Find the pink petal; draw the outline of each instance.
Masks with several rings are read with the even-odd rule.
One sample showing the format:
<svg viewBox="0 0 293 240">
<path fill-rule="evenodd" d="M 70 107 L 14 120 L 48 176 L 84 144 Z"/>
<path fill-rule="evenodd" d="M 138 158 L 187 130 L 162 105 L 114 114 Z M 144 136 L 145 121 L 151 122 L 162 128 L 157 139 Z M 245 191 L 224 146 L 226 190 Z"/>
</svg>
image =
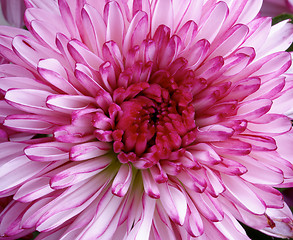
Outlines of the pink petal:
<svg viewBox="0 0 293 240">
<path fill-rule="evenodd" d="M 202 217 L 192 200 L 188 199 L 188 209 L 186 219 L 184 225 L 184 226 L 188 232 L 191 236 L 196 237 L 201 236 L 204 232 L 204 226 L 203 224 Z"/>
<path fill-rule="evenodd" d="M 70 151 L 70 160 L 73 161 L 80 161 L 87 160 L 93 158 L 98 157 L 105 154 L 111 150 L 110 146 L 108 143 L 100 142 L 89 142 L 87 143 L 81 144 L 73 146 Z"/>
<path fill-rule="evenodd" d="M 47 60 L 43 60 L 39 61 L 38 66 L 38 71 L 39 73 L 46 81 L 59 90 L 59 89 L 63 92 L 69 94 L 77 94 L 78 92 L 72 85 L 68 79 L 68 75 L 65 69 L 58 60 L 54 59 L 45 59 Z"/>
<path fill-rule="evenodd" d="M 243 41 L 249 30 L 247 26 L 245 25 L 235 25 L 230 29 L 226 32 L 224 36 L 221 36 L 221 39 L 217 45 L 213 45 L 211 51 L 211 55 L 208 57 L 211 58 L 218 56 L 222 56 L 224 57 L 231 53 L 236 49 L 239 47 L 239 46 Z"/>
<path fill-rule="evenodd" d="M 249 157 L 244 157 L 244 156 L 240 158 L 234 158 L 242 164 L 247 168 L 247 172 L 242 175 L 241 174 L 241 178 L 249 182 L 254 184 L 273 185 L 277 185 L 283 182 L 284 177 L 282 171 L 274 168 L 270 168 L 265 166 L 265 165 L 254 159 Z"/>
<path fill-rule="evenodd" d="M 44 117 L 32 115 L 11 115 L 5 118 L 3 125 L 15 130 L 16 131 L 27 132 L 39 134 L 50 134 L 55 127 L 54 118 L 52 119 L 47 119 L 50 117 Z"/>
<path fill-rule="evenodd" d="M 228 14 L 229 9 L 228 8 L 227 4 L 224 2 L 218 2 L 213 9 L 205 22 L 199 28 L 198 35 L 197 33 L 196 39 L 199 40 L 204 38 L 205 39 L 212 43 L 215 38 L 220 30 Z"/>
<path fill-rule="evenodd" d="M 155 3 L 152 15 L 153 18 L 151 22 L 152 26 L 151 24 L 152 34 L 153 34 L 156 29 L 161 25 L 164 25 L 170 28 L 171 29 L 173 29 L 173 19 L 174 19 L 173 15 L 172 2 L 170 1 L 164 1 L 160 0 Z"/>
<path fill-rule="evenodd" d="M 246 46 L 250 46 L 257 50 L 258 50 L 263 46 L 264 42 L 263 42 L 267 37 L 268 36 L 271 29 L 271 22 L 272 22 L 271 18 L 256 18 L 256 19 L 249 23 L 248 26 L 250 30 L 249 34 L 244 44 L 242 45 Z"/>
<path fill-rule="evenodd" d="M 122 197 L 126 194 L 129 189 L 130 185 L 132 181 L 132 166 L 129 164 L 125 164 L 121 165 L 118 172 L 113 181 L 112 186 L 112 193 L 117 196 Z"/>
<path fill-rule="evenodd" d="M 38 90 L 53 91 L 49 87 L 41 83 L 33 78 L 20 77 L 16 76 L 18 77 L 5 77 L 1 78 L 0 83 L 0 89 L 6 91 L 9 89 L 15 88 L 24 89 L 33 89 Z"/>
<path fill-rule="evenodd" d="M 69 149 L 71 148 L 71 144 L 61 143 L 50 142 L 46 143 L 43 143 L 31 145 L 27 146 L 24 150 L 24 152 L 28 158 L 34 161 L 48 162 L 55 161 L 60 161 L 69 159 Z"/>
<path fill-rule="evenodd" d="M 10 115 L 17 114 L 21 114 L 25 112 L 21 112 L 23 111 L 17 109 L 10 105 L 4 100 L 0 100 L 0 110 L 1 108 L 0 117 L 0 122 L 3 123 L 5 118 Z"/>
<path fill-rule="evenodd" d="M 167 183 L 163 183 L 158 185 L 160 193 L 160 200 L 165 210 L 171 219 L 178 224 L 181 225 L 184 223 L 187 209 L 187 205 L 186 198 L 182 192 L 177 188 L 172 186 Z"/>
<path fill-rule="evenodd" d="M 196 140 L 200 142 L 209 142 L 220 141 L 224 141 L 229 138 L 234 134 L 234 130 L 231 128 L 226 127 L 221 125 L 212 125 L 200 128 L 199 128 L 196 136 Z"/>
<path fill-rule="evenodd" d="M 101 57 L 102 54 L 102 51 L 101 51 L 103 43 L 105 42 L 106 34 L 106 25 L 101 15 L 97 10 L 97 9 L 91 6 L 92 5 L 85 4 L 83 9 L 82 10 L 81 14 L 83 26 L 82 27 L 82 33 L 81 35 L 86 43 L 87 46 L 90 46 L 94 53 L 98 53 Z"/>
<path fill-rule="evenodd" d="M 75 39 L 74 39 L 69 42 L 67 47 L 69 52 L 73 58 L 77 63 L 81 63 L 87 66 L 91 69 L 97 70 L 102 63 L 104 62 L 101 58 L 94 54 L 88 49 L 86 45 Z"/>
<path fill-rule="evenodd" d="M 79 37 L 77 26 L 75 22 L 74 17 L 72 14 L 70 7 L 67 2 L 68 1 L 62 0 L 58 0 L 58 3 L 61 15 L 65 25 L 66 25 L 66 27 L 70 33 L 72 38 L 74 38 L 78 39 Z"/>
<path fill-rule="evenodd" d="M 255 214 L 262 214 L 264 213 L 266 209 L 265 207 L 265 203 L 259 199 L 257 195 L 253 192 L 245 182 L 239 178 L 240 177 L 234 176 L 222 175 L 222 179 L 225 185 L 226 189 L 225 193 L 226 197 L 231 198 L 231 199 L 236 205 L 240 204 L 240 206 L 245 208 Z"/>
<path fill-rule="evenodd" d="M 173 230 L 170 219 L 166 213 L 161 203 L 157 203 L 157 208 L 155 212 L 154 211 L 154 216 L 153 223 L 155 235 L 156 235 L 159 240 L 162 236 L 164 236 L 168 239 L 172 240 L 176 240 L 178 239 L 176 235 Z"/>
<path fill-rule="evenodd" d="M 252 131 L 264 133 L 270 133 L 281 134 L 289 131 L 292 127 L 290 119 L 286 116 L 285 115 L 273 114 L 267 114 L 263 116 L 250 122 L 248 122 L 247 128 Z"/>
<path fill-rule="evenodd" d="M 151 198 L 145 194 L 142 197 L 142 214 L 139 221 L 134 225 L 131 231 L 127 234 L 126 238 L 130 240 L 145 240 L 149 239 L 149 235 L 151 230 L 153 218 L 153 215 L 155 210 L 156 204 L 156 200 Z"/>
<path fill-rule="evenodd" d="M 148 31 L 149 33 L 148 27 L 149 29 L 148 19 L 148 15 L 144 12 L 137 12 L 135 16 L 134 16 L 126 33 L 124 38 L 123 45 L 123 49 L 124 53 L 126 53 L 132 48 L 137 45 L 140 46 L 142 43 L 147 37 Z"/>
<path fill-rule="evenodd" d="M 193 202 L 197 209 L 203 216 L 211 221 L 215 222 L 223 220 L 224 214 L 224 212 L 220 205 L 218 201 L 212 197 L 204 193 L 196 193 L 190 192 L 190 196 L 193 201 Z"/>
<path fill-rule="evenodd" d="M 23 61 L 27 66 L 29 69 L 36 70 L 39 60 L 45 58 L 49 57 L 54 57 L 57 59 L 61 58 L 60 57 L 57 53 L 45 47 L 31 39 L 27 37 L 21 36 L 17 36 L 13 39 L 12 44 L 13 50 L 18 57 L 23 60 Z"/>
<path fill-rule="evenodd" d="M 270 110 L 272 103 L 272 101 L 268 99 L 261 99 L 257 100 L 253 100 L 244 102 L 243 103 L 239 105 L 237 112 L 236 118 L 241 118 L 249 120 L 252 120 L 258 118 L 262 116 Z"/>
<path fill-rule="evenodd" d="M 251 150 L 251 146 L 249 143 L 243 142 L 239 140 L 235 139 L 230 139 L 224 142 L 214 142 L 212 145 L 217 153 L 219 154 L 223 153 L 235 155 L 245 155 L 249 154 Z"/>
<path fill-rule="evenodd" d="M 121 214 L 121 205 L 123 198 L 118 197 L 114 195 L 109 191 L 102 197 L 100 202 L 96 211 L 96 215 L 88 226 L 86 226 L 79 236 L 77 236 L 76 240 L 87 239 L 95 239 L 99 237 L 104 237 L 104 233 L 109 239 L 113 235 L 117 227 L 119 219 L 119 215 Z M 109 230 L 109 232 L 106 231 Z"/>
<path fill-rule="evenodd" d="M 18 189 L 13 198 L 18 201 L 22 202 L 26 202 L 29 203 L 46 195 L 54 191 L 50 186 L 49 183 L 50 178 L 48 177 L 39 177 L 41 178 L 36 178 L 29 181 L 24 184 Z"/>
<path fill-rule="evenodd" d="M 17 108 L 27 112 L 44 115 L 50 115 L 55 114 L 53 111 L 46 106 L 46 100 L 49 95 L 51 95 L 51 93 L 46 91 L 41 90 L 29 89 L 13 89 L 6 92 L 5 98 L 8 103 Z"/>
<path fill-rule="evenodd" d="M 151 197 L 156 199 L 160 198 L 160 192 L 158 186 L 158 185 L 154 180 L 149 171 L 150 170 L 141 170 L 143 181 L 144 191 Z"/>
<path fill-rule="evenodd" d="M 34 76 L 30 71 L 23 67 L 18 65 L 12 64 L 1 64 L 0 67 L 0 76 L 3 77 L 17 77 L 21 76 L 24 78 L 29 78 L 34 79 Z"/>
<path fill-rule="evenodd" d="M 258 1 L 247 1 L 245 6 L 244 9 L 241 10 L 240 15 L 237 21 L 239 23 L 248 23 L 254 19 L 257 15 L 258 14 L 260 9 L 262 5 L 262 1 L 256 0 Z"/>
<path fill-rule="evenodd" d="M 95 100 L 91 97 L 79 95 L 51 95 L 47 98 L 46 102 L 48 106 L 52 109 L 56 111 L 59 111 L 63 113 L 71 113 L 74 111 L 85 109 L 91 104 L 95 103 Z"/>
<path fill-rule="evenodd" d="M 240 136 L 239 134 L 239 139 L 244 142 L 251 144 L 252 148 L 252 150 L 261 151 L 272 151 L 277 149 L 277 146 L 275 141 L 272 137 L 266 136 L 260 136 L 251 134 L 241 134 Z"/>
<path fill-rule="evenodd" d="M 67 164 L 65 169 L 64 170 L 60 169 L 60 171 L 52 177 L 50 182 L 50 186 L 55 189 L 60 189 L 77 184 L 79 182 L 83 181 L 83 180 L 91 177 L 92 176 L 97 174 L 103 170 L 110 164 L 112 160 L 111 157 L 103 156 L 99 157 L 98 157 L 91 160 L 80 162 L 75 162 Z"/>
<path fill-rule="evenodd" d="M 266 41 L 263 46 L 260 50 L 260 54 L 267 54 L 275 52 L 284 51 L 291 45 L 292 41 L 293 32 L 293 28 L 291 25 L 288 21 L 282 21 L 272 26 L 270 33 Z"/>
<path fill-rule="evenodd" d="M 194 161 L 198 161 L 202 163 L 203 164 L 209 164 L 207 165 L 213 164 L 217 164 L 222 161 L 221 157 L 217 154 L 215 150 L 209 145 L 205 143 L 198 143 L 198 144 L 188 147 L 188 150 L 192 155 L 194 159 Z"/>
<path fill-rule="evenodd" d="M 124 33 L 124 20 L 120 7 L 117 2 L 109 2 L 105 5 L 104 16 L 104 22 L 105 20 L 107 26 L 106 31 L 106 42 L 111 40 L 115 42 L 119 47 L 121 50 Z"/>
<path fill-rule="evenodd" d="M 43 163 L 30 161 L 26 156 L 19 156 L 12 159 L 6 163 L 1 166 L 0 177 L 1 181 L 0 182 L 0 190 L 1 192 L 5 190 L 10 189 L 25 182 L 27 180 L 34 176 L 35 176 L 48 165 Z"/>
<path fill-rule="evenodd" d="M 98 196 L 104 188 L 104 186 L 100 187 L 100 184 L 96 182 L 102 179 L 97 178 L 93 181 L 89 181 L 73 191 L 75 192 L 70 191 L 56 199 L 46 206 L 48 210 L 40 218 L 37 223 L 37 231 L 46 231 L 54 229 L 68 220 L 79 214 L 87 208 Z M 66 204 L 66 201 L 70 201 L 70 204 Z M 63 206 L 64 202 L 66 205 L 65 209 Z"/>
</svg>

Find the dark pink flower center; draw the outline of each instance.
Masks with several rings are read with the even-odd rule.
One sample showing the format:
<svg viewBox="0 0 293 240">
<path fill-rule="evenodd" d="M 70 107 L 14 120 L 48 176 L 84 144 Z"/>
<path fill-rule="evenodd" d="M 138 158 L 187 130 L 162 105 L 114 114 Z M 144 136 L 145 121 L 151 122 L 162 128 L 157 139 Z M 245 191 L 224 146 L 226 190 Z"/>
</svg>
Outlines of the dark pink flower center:
<svg viewBox="0 0 293 240">
<path fill-rule="evenodd" d="M 192 96 L 189 92 L 179 87 L 171 81 L 167 84 L 165 80 L 164 84 L 154 83 L 144 85 L 145 89 L 133 98 L 123 102 L 120 106 L 122 111 L 112 135 L 114 140 L 114 150 L 118 155 L 118 159 L 123 163 L 139 161 L 144 162 L 143 167 L 150 167 L 162 160 L 166 159 L 173 160 L 177 159 L 185 151 L 181 148 L 184 146 L 184 138 L 189 132 L 195 128 L 194 115 L 195 115 L 194 108 L 191 104 Z"/>
</svg>

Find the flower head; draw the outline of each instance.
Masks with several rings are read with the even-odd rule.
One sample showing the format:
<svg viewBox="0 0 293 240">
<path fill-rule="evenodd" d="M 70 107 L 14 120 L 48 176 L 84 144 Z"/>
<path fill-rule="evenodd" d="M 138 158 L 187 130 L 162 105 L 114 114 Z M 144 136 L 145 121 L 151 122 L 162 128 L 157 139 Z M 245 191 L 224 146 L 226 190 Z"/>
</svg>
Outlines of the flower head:
<svg viewBox="0 0 293 240">
<path fill-rule="evenodd" d="M 292 215 L 279 192 L 273 187 L 288 187 L 293 185 L 291 118 L 293 89 L 290 53 L 285 52 L 292 42 L 293 27 L 285 21 L 271 27 L 271 18 L 257 18 L 262 0 L 202 1 L 125 0 L 109 1 L 79 0 L 26 0 L 25 22 L 29 31 L 7 27 L 0 27 L 0 53 L 12 63 L 0 65 L 0 107 L 1 111 L 0 146 L 1 167 L 0 178 L 0 195 L 5 200 L 13 198 L 1 212 L 0 235 L 11 238 L 36 230 L 41 232 L 37 239 L 184 239 L 249 239 L 238 221 L 242 222 L 273 236 L 292 237 Z"/>
</svg>

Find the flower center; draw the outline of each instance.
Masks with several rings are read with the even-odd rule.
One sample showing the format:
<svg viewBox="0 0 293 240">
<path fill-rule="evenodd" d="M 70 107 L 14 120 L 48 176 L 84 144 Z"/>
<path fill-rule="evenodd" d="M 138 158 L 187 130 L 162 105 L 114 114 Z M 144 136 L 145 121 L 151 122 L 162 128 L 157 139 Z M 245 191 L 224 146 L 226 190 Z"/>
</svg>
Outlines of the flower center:
<svg viewBox="0 0 293 240">
<path fill-rule="evenodd" d="M 112 135 L 114 140 L 114 151 L 118 154 L 118 158 L 122 163 L 133 162 L 141 162 L 141 168 L 148 168 L 162 160 L 177 160 L 184 151 L 182 148 L 186 142 L 184 138 L 188 133 L 195 128 L 194 115 L 194 108 L 191 104 L 192 96 L 189 92 L 177 87 L 172 89 L 170 84 L 164 85 L 156 83 L 152 83 L 147 86 L 137 95 L 129 100 L 125 101 L 120 105 L 122 110 Z"/>
</svg>

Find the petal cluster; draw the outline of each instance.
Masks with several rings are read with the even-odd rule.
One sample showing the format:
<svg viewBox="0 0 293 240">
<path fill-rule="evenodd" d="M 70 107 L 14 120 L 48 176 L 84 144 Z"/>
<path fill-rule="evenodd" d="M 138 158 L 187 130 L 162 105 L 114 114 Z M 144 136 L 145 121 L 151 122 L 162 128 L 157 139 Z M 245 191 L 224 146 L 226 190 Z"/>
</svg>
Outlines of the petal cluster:
<svg viewBox="0 0 293 240">
<path fill-rule="evenodd" d="M 281 194 L 276 188 L 293 186 L 292 144 L 293 136 L 291 127 L 293 82 L 291 53 L 285 52 L 292 42 L 293 26 L 285 21 L 271 27 L 271 18 L 257 17 L 262 4 L 261 0 L 232 0 L 226 1 L 182 0 L 120 0 L 106 1 L 84 0 L 26 0 L 25 24 L 28 30 L 0 26 L 0 54 L 11 63 L 0 65 L 0 194 L 1 198 L 0 239 L 14 239 L 39 230 L 38 239 L 86 240 L 91 239 L 170 239 L 197 240 L 210 239 L 249 239 L 239 221 L 275 237 L 293 237 L 293 217 Z"/>
</svg>

